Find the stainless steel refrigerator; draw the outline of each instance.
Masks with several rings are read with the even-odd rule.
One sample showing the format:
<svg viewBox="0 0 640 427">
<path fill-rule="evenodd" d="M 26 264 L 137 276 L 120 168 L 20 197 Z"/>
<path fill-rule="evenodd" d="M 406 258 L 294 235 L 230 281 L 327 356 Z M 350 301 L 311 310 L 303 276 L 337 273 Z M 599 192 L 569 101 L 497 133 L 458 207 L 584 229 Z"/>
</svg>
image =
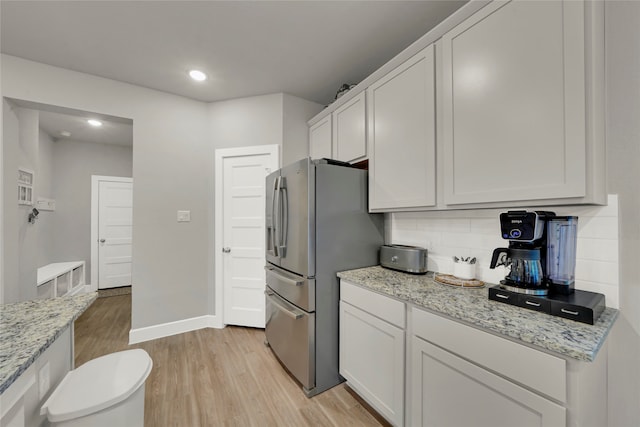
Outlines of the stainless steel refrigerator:
<svg viewBox="0 0 640 427">
<path fill-rule="evenodd" d="M 284 366 L 301 383 L 306 396 L 313 396 L 342 382 L 338 367 L 339 317 L 339 283 L 335 272 L 378 264 L 378 250 L 384 239 L 382 214 L 368 214 L 367 189 L 367 171 L 354 168 L 343 163 L 325 159 L 317 160 L 304 159 L 270 174 L 266 179 L 266 322 L 265 331 L 267 343 Z"/>
</svg>

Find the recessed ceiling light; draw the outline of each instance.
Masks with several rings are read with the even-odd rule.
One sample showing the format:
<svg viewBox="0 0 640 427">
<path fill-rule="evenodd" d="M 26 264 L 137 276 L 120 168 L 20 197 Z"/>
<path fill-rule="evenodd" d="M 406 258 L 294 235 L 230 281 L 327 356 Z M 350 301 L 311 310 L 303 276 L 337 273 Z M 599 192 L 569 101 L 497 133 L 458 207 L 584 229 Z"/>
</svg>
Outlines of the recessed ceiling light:
<svg viewBox="0 0 640 427">
<path fill-rule="evenodd" d="M 70 137 L 71 135 L 72 134 L 68 131 L 60 131 L 60 135 L 64 137 Z"/>
<path fill-rule="evenodd" d="M 90 119 L 86 121 L 91 125 L 95 127 L 99 127 L 102 126 L 103 123 L 101 121 L 94 119 Z"/>
<path fill-rule="evenodd" d="M 203 81 L 207 79 L 207 75 L 203 72 L 199 70 L 192 70 L 188 72 L 190 73 L 189 74 L 192 79 L 196 81 Z"/>
</svg>

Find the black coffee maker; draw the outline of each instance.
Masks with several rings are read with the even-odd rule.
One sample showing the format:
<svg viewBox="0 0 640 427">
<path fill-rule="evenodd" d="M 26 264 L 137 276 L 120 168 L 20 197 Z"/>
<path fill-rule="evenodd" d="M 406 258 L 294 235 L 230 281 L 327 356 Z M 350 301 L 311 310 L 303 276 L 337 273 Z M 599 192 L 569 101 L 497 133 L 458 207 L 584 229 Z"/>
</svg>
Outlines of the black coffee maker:
<svg viewBox="0 0 640 427">
<path fill-rule="evenodd" d="M 534 295 L 548 295 L 547 258 L 547 227 L 548 221 L 556 217 L 555 212 L 543 211 L 509 211 L 500 215 L 502 237 L 510 242 L 507 248 L 498 248 L 494 250 L 490 266 L 492 269 L 500 265 L 504 265 L 510 268 L 510 272 L 500 284 L 503 289 L 519 293 Z"/>
<path fill-rule="evenodd" d="M 494 268 L 499 265 L 506 265 L 511 271 L 500 284 L 489 288 L 488 296 L 491 300 L 570 319 L 593 325 L 605 308 L 605 295 L 597 293 L 574 289 L 577 240 L 577 216 L 556 216 L 553 212 L 543 211 L 509 211 L 500 215 L 501 231 L 502 237 L 510 242 L 507 248 L 498 248 L 494 250 L 490 266 Z"/>
</svg>

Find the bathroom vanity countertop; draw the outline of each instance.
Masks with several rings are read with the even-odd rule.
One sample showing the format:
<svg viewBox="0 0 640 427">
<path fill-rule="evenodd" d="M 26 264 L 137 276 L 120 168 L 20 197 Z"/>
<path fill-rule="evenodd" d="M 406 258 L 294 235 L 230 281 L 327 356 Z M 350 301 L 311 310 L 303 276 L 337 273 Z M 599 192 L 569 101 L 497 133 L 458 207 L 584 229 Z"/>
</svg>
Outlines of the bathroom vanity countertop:
<svg viewBox="0 0 640 427">
<path fill-rule="evenodd" d="M 414 275 L 386 269 L 378 265 L 354 270 L 339 272 L 338 277 L 351 283 L 379 293 L 463 322 L 480 329 L 556 353 L 566 357 L 584 361 L 593 361 L 618 316 L 618 309 L 606 308 L 594 325 L 590 325 L 489 300 L 488 289 L 493 284 L 488 284 L 483 288 L 461 288 L 441 284 L 433 281 L 434 273 L 430 272 L 425 275 Z"/>
<path fill-rule="evenodd" d="M 74 321 L 97 299 L 97 292 L 83 294 L 47 299 L 20 302 L 0 305 L 0 393 L 4 392 L 63 332 Z"/>
</svg>

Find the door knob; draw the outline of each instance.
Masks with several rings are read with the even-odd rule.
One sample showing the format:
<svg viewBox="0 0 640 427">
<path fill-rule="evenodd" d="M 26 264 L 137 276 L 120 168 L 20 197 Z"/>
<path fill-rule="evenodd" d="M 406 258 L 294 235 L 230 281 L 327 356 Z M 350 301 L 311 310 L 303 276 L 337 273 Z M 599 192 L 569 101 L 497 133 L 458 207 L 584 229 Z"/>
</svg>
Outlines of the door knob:
<svg viewBox="0 0 640 427">
<path fill-rule="evenodd" d="M 231 252 L 231 248 L 227 247 L 226 247 L 222 249 L 222 252 L 225 253 L 229 253 Z"/>
<path fill-rule="evenodd" d="M 107 241 L 104 239 L 100 239 L 99 241 L 100 243 L 104 243 Z"/>
</svg>

